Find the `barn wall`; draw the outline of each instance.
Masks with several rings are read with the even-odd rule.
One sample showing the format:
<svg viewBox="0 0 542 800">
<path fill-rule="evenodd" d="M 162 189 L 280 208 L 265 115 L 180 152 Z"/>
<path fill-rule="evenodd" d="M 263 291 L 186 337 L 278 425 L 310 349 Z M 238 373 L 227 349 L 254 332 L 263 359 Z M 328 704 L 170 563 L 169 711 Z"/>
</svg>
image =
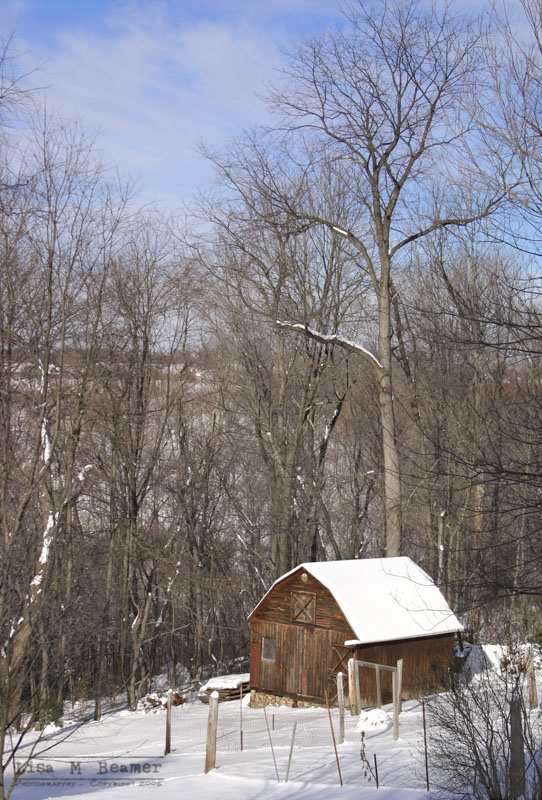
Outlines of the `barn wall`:
<svg viewBox="0 0 542 800">
<path fill-rule="evenodd" d="M 307 574 L 307 581 L 303 581 L 301 576 L 305 572 L 299 568 L 295 573 L 279 583 L 275 587 L 260 605 L 250 619 L 255 620 L 291 624 L 291 592 L 312 593 L 317 595 L 316 608 L 316 627 L 332 630 L 348 630 L 348 635 L 344 638 L 351 639 L 356 636 L 348 624 L 341 610 L 329 590 L 313 577 Z"/>
<path fill-rule="evenodd" d="M 351 637 L 351 629 L 334 630 L 298 625 L 251 620 L 251 688 L 263 690 L 272 694 L 296 696 L 323 701 L 325 691 L 329 692 L 334 688 L 329 679 L 330 673 L 336 664 L 337 658 L 332 648 L 333 644 L 342 644 L 344 640 Z M 276 657 L 274 662 L 260 658 L 263 636 L 276 639 Z"/>
<path fill-rule="evenodd" d="M 358 646 L 354 652 L 354 657 L 360 660 L 394 666 L 401 657 L 403 660 L 403 687 L 402 696 L 405 700 L 443 690 L 447 685 L 446 681 L 453 659 L 454 634 L 445 634 L 431 637 Z M 371 706 L 376 704 L 376 679 L 374 670 L 363 667 L 360 671 L 360 688 L 363 706 Z M 392 702 L 391 683 L 391 673 L 382 673 L 383 703 Z"/>
<path fill-rule="evenodd" d="M 325 691 L 330 691 L 329 675 L 336 662 L 336 656 L 332 649 L 332 644 L 341 644 L 347 639 L 353 638 L 354 634 L 331 593 L 318 581 L 300 569 L 279 583 L 261 604 L 251 618 L 251 686 L 275 694 L 281 694 L 323 700 Z M 315 597 L 315 615 L 312 623 L 292 622 L 292 593 Z M 274 662 L 261 658 L 262 637 L 274 638 L 276 642 L 276 657 Z M 302 580 L 302 574 L 307 574 L 307 580 Z"/>
</svg>

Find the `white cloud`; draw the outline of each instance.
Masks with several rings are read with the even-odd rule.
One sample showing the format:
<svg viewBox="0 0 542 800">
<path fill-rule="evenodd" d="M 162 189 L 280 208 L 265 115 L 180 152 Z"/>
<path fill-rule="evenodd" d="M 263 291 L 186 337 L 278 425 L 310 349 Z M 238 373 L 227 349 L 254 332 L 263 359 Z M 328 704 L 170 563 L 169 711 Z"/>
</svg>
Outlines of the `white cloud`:
<svg viewBox="0 0 542 800">
<path fill-rule="evenodd" d="M 123 169 L 139 174 L 148 196 L 154 193 L 176 196 L 190 194 L 198 177 L 205 179 L 205 171 L 194 150 L 201 139 L 218 144 L 241 127 L 264 120 L 266 111 L 254 94 L 262 88 L 278 55 L 274 41 L 264 30 L 255 28 L 233 15 L 231 21 L 202 19 L 173 19 L 166 5 L 154 4 L 143 7 L 125 3 L 108 16 L 107 23 L 99 33 L 81 29 L 59 30 L 56 48 L 49 53 L 44 69 L 50 101 L 65 113 L 77 116 L 99 131 L 105 153 Z"/>
<path fill-rule="evenodd" d="M 1 0 L 0 5 L 0 11 L 2 19 L 2 39 L 10 35 L 15 27 L 20 15 L 27 11 L 28 7 L 28 0 Z"/>
<path fill-rule="evenodd" d="M 268 120 L 264 104 L 257 97 L 272 76 L 272 67 L 281 58 L 276 41 L 283 43 L 291 31 L 305 26 L 319 28 L 336 13 L 332 0 L 267 0 L 266 4 L 249 0 L 82 0 L 70 8 L 69 22 L 62 10 L 63 4 L 46 0 L 0 0 L 22 31 L 27 20 L 27 39 L 21 47 L 29 53 L 28 62 L 43 62 L 39 83 L 48 85 L 48 102 L 100 132 L 100 142 L 106 159 L 114 162 L 124 171 L 139 174 L 148 199 L 154 195 L 166 198 L 171 205 L 176 197 L 191 195 L 196 183 L 210 177 L 196 151 L 200 140 L 219 145 L 230 135 L 245 127 Z"/>
</svg>

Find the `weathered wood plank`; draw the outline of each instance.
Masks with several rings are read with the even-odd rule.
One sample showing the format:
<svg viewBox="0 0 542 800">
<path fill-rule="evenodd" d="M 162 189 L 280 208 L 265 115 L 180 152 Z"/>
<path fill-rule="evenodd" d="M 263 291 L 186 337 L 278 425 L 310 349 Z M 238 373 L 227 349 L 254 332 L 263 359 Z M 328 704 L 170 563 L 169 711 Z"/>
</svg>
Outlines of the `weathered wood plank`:
<svg viewBox="0 0 542 800">
<path fill-rule="evenodd" d="M 281 622 L 285 624 L 308 624 L 301 621 L 292 620 L 292 592 L 300 594 L 311 594 L 316 596 L 315 626 L 319 628 L 332 629 L 342 629 L 346 627 L 349 632 L 347 638 L 354 638 L 355 634 L 347 623 L 341 610 L 329 590 L 313 577 L 307 574 L 307 581 L 303 581 L 301 577 L 304 570 L 300 569 L 278 584 L 260 606 L 251 618 L 251 622 L 256 620 L 265 621 Z"/>
</svg>

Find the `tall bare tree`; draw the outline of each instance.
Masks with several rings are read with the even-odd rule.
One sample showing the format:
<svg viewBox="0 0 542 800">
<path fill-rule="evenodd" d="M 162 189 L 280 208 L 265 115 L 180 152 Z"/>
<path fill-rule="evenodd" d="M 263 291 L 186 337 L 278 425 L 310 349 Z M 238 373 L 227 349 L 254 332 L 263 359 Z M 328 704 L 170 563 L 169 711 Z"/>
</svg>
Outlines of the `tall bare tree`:
<svg viewBox="0 0 542 800">
<path fill-rule="evenodd" d="M 376 5 L 358 0 L 346 11 L 344 27 L 305 41 L 292 53 L 283 86 L 270 95 L 273 109 L 283 118 L 282 127 L 288 129 L 293 159 L 303 160 L 307 175 L 322 159 L 331 165 L 344 184 L 349 200 L 342 213 L 329 216 L 315 209 L 310 216 L 298 205 L 299 192 L 289 194 L 286 180 L 264 170 L 260 182 L 265 183 L 276 207 L 286 208 L 297 219 L 323 224 L 342 238 L 372 283 L 377 324 L 376 354 L 358 348 L 377 373 L 384 468 L 384 489 L 387 553 L 390 557 L 402 553 L 401 475 L 394 408 L 392 360 L 394 272 L 400 270 L 412 244 L 446 227 L 464 227 L 490 213 L 503 198 L 503 185 L 488 185 L 481 171 L 483 156 L 473 153 L 476 122 L 469 98 L 481 80 L 484 37 L 478 28 L 467 19 L 451 15 L 450 7 L 428 9 L 414 0 Z"/>
</svg>

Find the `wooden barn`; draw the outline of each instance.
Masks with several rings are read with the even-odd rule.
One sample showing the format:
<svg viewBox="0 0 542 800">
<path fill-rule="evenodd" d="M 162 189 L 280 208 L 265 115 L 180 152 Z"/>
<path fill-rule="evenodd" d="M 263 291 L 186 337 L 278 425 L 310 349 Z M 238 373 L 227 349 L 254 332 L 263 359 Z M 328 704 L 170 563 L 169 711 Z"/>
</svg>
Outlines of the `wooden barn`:
<svg viewBox="0 0 542 800">
<path fill-rule="evenodd" d="M 332 699 L 336 696 L 336 675 L 340 671 L 346 675 L 348 660 L 353 657 L 361 661 L 393 666 L 403 658 L 402 699 L 417 697 L 443 688 L 453 659 L 454 636 L 462 627 L 431 578 L 408 557 L 391 558 L 304 563 L 278 579 L 249 616 L 251 631 L 251 687 L 254 703 L 262 703 L 277 696 L 298 701 L 322 703 L 327 692 Z M 376 670 L 364 667 L 360 672 L 362 706 L 376 705 Z M 383 671 L 381 689 L 383 703 L 391 702 L 391 673 Z"/>
</svg>

